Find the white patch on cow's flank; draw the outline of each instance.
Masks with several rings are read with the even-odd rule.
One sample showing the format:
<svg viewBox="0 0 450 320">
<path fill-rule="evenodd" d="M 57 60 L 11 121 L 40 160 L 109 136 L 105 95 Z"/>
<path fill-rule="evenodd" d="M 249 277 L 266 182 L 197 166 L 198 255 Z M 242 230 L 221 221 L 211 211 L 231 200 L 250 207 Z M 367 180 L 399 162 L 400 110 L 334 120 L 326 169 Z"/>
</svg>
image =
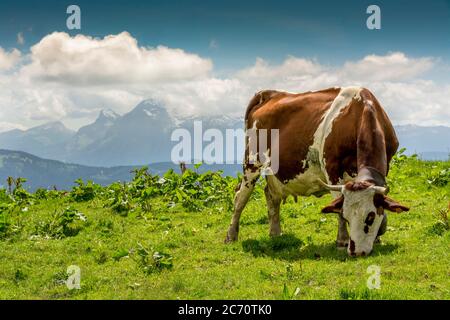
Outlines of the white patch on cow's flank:
<svg viewBox="0 0 450 320">
<path fill-rule="evenodd" d="M 347 87 L 341 89 L 339 93 L 334 100 L 332 104 L 325 114 L 314 135 L 314 141 L 310 149 L 309 153 L 313 153 L 308 158 L 316 160 L 317 159 L 328 183 L 330 182 L 326 169 L 326 165 L 324 155 L 324 147 L 326 139 L 332 131 L 333 122 L 339 115 L 344 108 L 350 104 L 353 99 L 361 100 L 360 93 L 362 89 L 361 87 Z"/>
<path fill-rule="evenodd" d="M 308 196 L 315 193 L 320 191 L 322 188 L 317 182 L 317 178 L 322 180 L 325 178 L 321 169 L 317 165 L 313 165 L 308 168 L 305 172 L 298 174 L 295 178 L 290 180 L 284 184 L 284 195 L 299 195 Z"/>
<path fill-rule="evenodd" d="M 258 144 L 257 133 L 257 124 L 258 120 L 255 120 L 253 123 L 251 128 L 249 129 L 246 128 L 246 136 L 248 136 L 248 152 L 249 154 L 248 159 L 250 164 L 256 164 L 258 161 L 257 142 Z"/>
<path fill-rule="evenodd" d="M 332 131 L 333 122 L 343 109 L 350 104 L 353 99 L 361 100 L 360 92 L 363 89 L 359 87 L 342 88 L 323 117 L 321 122 L 315 132 L 313 144 L 309 148 L 307 157 L 299 164 L 304 169 L 308 165 L 308 169 L 304 172 L 299 174 L 289 181 L 279 182 L 272 181 L 272 184 L 277 184 L 277 187 L 284 196 L 293 195 L 300 195 L 307 196 L 314 194 L 323 190 L 322 186 L 317 183 L 317 179 L 325 180 L 330 183 L 328 175 L 326 171 L 324 153 L 324 147 L 326 139 Z M 348 174 L 345 180 L 349 181 L 353 179 Z M 334 198 L 341 195 L 338 193 L 333 193 Z"/>
<path fill-rule="evenodd" d="M 264 162 L 262 163 L 261 172 L 262 176 L 274 175 L 273 174 L 273 172 L 270 166 L 271 164 L 271 159 L 269 155 L 270 153 L 270 148 L 268 148 L 264 153 L 263 151 L 263 156 Z"/>
</svg>

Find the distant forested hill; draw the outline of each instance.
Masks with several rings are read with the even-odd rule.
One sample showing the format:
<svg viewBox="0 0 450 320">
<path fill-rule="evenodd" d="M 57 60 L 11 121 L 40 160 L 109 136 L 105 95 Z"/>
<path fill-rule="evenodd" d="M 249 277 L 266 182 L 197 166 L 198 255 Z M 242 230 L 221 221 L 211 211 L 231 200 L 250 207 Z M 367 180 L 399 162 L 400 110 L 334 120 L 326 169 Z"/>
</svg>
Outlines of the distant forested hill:
<svg viewBox="0 0 450 320">
<path fill-rule="evenodd" d="M 26 178 L 25 188 L 32 190 L 39 188 L 52 188 L 55 186 L 59 189 L 68 189 L 72 187 L 76 179 L 91 180 L 99 184 L 106 185 L 116 181 L 129 181 L 132 176 L 131 170 L 142 166 L 129 166 L 101 167 L 87 166 L 40 158 L 25 152 L 0 149 L 0 186 L 5 186 L 7 177 L 11 176 L 15 178 L 20 177 Z M 237 165 L 202 165 L 199 169 L 200 173 L 209 170 L 215 171 L 223 170 L 225 175 L 234 175 L 240 170 L 241 166 Z M 149 165 L 149 171 L 154 174 L 162 174 L 171 168 L 179 172 L 179 166 L 169 162 L 163 162 Z"/>
</svg>

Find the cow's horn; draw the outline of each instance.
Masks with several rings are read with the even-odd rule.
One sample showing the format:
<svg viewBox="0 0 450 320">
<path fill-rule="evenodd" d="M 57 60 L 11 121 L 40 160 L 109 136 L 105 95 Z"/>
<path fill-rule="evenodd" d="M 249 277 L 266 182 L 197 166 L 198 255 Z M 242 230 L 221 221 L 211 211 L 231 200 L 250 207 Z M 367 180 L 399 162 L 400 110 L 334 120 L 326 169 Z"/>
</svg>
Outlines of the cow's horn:
<svg viewBox="0 0 450 320">
<path fill-rule="evenodd" d="M 377 194 L 386 195 L 388 190 L 387 188 L 379 186 L 372 186 L 372 188 Z"/>
<path fill-rule="evenodd" d="M 332 191 L 336 191 L 341 192 L 342 190 L 342 185 L 333 185 L 327 184 L 320 179 L 317 179 L 321 185 L 328 189 L 328 190 Z"/>
</svg>

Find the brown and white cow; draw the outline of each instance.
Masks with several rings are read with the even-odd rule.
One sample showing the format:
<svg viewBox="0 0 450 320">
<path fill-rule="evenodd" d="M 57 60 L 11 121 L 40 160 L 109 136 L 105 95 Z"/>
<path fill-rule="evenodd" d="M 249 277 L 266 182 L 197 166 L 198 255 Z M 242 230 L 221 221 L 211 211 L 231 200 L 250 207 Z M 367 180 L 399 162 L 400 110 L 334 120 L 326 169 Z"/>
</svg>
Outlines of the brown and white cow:
<svg viewBox="0 0 450 320">
<path fill-rule="evenodd" d="M 385 112 L 373 94 L 368 89 L 357 87 L 344 87 L 296 94 L 271 90 L 258 92 L 251 100 L 245 115 L 245 130 L 278 129 L 279 136 L 278 141 L 268 141 L 266 157 L 270 162 L 271 149 L 278 148 L 278 170 L 274 174 L 265 175 L 267 182 L 265 190 L 271 236 L 281 235 L 279 214 L 281 202 L 291 195 L 295 198 L 299 195 L 306 196 L 312 195 L 321 196 L 329 190 L 332 194 L 335 200 L 321 211 L 325 213 L 336 212 L 339 217 L 338 233 L 336 242 L 338 247 L 347 248 L 349 255 L 356 256 L 369 254 L 377 237 L 386 231 L 386 218 L 385 209 L 395 212 L 400 212 L 410 210 L 386 196 L 385 178 L 389 169 L 389 163 L 398 147 L 398 141 L 392 125 Z M 247 134 L 242 180 L 237 189 L 232 219 L 225 242 L 237 241 L 240 216 L 262 171 L 267 171 L 267 161 L 253 160 L 256 155 L 249 151 L 249 137 Z"/>
</svg>

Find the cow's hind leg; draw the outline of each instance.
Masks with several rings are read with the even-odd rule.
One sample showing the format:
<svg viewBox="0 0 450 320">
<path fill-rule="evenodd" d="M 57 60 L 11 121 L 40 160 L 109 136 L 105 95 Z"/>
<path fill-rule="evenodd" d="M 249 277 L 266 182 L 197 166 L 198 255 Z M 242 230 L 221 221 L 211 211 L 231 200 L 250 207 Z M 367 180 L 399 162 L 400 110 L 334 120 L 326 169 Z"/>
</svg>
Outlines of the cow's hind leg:
<svg viewBox="0 0 450 320">
<path fill-rule="evenodd" d="M 245 170 L 244 175 L 238 187 L 238 191 L 236 193 L 234 201 L 234 209 L 233 214 L 229 228 L 226 236 L 225 243 L 229 243 L 237 240 L 239 231 L 239 222 L 241 214 L 245 207 L 248 201 L 258 179 L 260 175 L 260 172 L 259 168 L 253 167 Z"/>
<path fill-rule="evenodd" d="M 269 232 L 270 236 L 278 236 L 281 234 L 280 217 L 279 217 L 281 201 L 282 201 L 280 194 L 276 192 L 276 188 L 270 183 L 270 178 L 266 181 L 268 182 L 264 190 L 267 203 L 268 211 L 268 216 L 270 228 Z"/>
</svg>

